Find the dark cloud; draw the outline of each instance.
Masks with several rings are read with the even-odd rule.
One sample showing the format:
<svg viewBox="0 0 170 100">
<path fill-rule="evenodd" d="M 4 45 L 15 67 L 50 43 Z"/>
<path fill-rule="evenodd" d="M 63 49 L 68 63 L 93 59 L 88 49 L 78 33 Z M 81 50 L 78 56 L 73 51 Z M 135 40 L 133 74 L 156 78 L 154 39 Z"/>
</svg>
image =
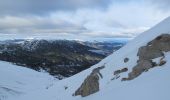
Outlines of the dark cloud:
<svg viewBox="0 0 170 100">
<path fill-rule="evenodd" d="M 0 35 L 11 34 L 27 36 L 31 37 L 35 35 L 45 36 L 49 34 L 56 35 L 56 37 L 63 36 L 64 38 L 72 36 L 78 37 L 82 36 L 93 37 L 133 37 L 137 35 L 137 33 L 143 32 L 145 30 L 149 28 L 169 15 L 159 10 L 161 8 L 162 10 L 169 9 L 170 0 L 129 0 L 0 0 Z M 160 8 L 155 10 L 155 6 Z M 83 8 L 89 8 L 87 9 L 81 9 Z"/>
<path fill-rule="evenodd" d="M 35 17 L 31 18 L 25 17 L 0 17 L 0 33 L 2 33 L 7 34 L 5 33 L 12 34 L 16 33 L 19 34 L 28 34 L 45 33 L 68 33 L 77 34 L 87 30 L 86 28 L 79 24 L 77 24 L 63 20 L 59 20 L 59 18 L 57 21 L 54 19 L 39 18 Z"/>
<path fill-rule="evenodd" d="M 15 15 L 22 14 L 20 15 L 27 14 L 42 14 L 54 11 L 64 10 L 75 10 L 81 8 L 90 8 L 99 7 L 104 8 L 112 1 L 110 0 L 0 0 L 0 15 Z"/>
</svg>

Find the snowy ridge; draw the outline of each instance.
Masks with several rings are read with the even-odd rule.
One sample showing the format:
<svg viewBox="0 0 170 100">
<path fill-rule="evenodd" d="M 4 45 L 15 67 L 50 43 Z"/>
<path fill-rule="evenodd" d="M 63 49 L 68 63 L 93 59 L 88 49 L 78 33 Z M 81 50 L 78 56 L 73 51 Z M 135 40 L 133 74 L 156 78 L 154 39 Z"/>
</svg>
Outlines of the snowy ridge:
<svg viewBox="0 0 170 100">
<path fill-rule="evenodd" d="M 166 98 L 166 99 L 170 98 L 169 93 L 168 95 L 169 89 L 170 88 L 165 88 L 165 86 L 167 87 L 170 82 L 167 78 L 161 78 L 164 76 L 168 76 L 167 70 L 168 72 L 169 68 L 168 70 L 169 60 L 168 62 L 162 69 L 158 68 L 153 69 L 147 73 L 143 74 L 136 79 L 128 82 L 121 82 L 120 79 L 112 81 L 111 80 L 113 77 L 113 73 L 114 71 L 124 67 L 128 67 L 128 69 L 131 69 L 126 73 L 121 75 L 121 77 L 127 77 L 128 72 L 132 71 L 130 70 L 138 63 L 136 63 L 138 59 L 137 54 L 139 47 L 146 45 L 148 42 L 155 38 L 163 33 L 169 33 L 170 31 L 170 17 L 169 17 L 162 22 L 155 26 L 149 30 L 143 33 L 138 37 L 125 46 L 121 49 L 115 52 L 111 55 L 103 60 L 99 63 L 95 65 L 91 68 L 87 70 L 68 79 L 58 82 L 51 90 L 51 91 L 55 91 L 54 89 L 62 88 L 62 86 L 58 84 L 63 84 L 63 86 L 68 86 L 68 90 L 62 90 L 64 91 L 59 95 L 55 96 L 62 99 L 60 100 L 64 100 L 69 98 L 69 100 L 73 99 L 74 100 L 77 98 L 87 100 L 102 100 L 107 98 L 108 100 L 112 100 L 116 95 L 117 97 L 116 99 L 122 98 L 119 100 L 122 100 L 126 98 L 132 99 L 132 97 L 136 97 L 136 98 L 143 93 L 143 95 L 147 95 L 150 97 L 140 96 L 141 100 L 145 99 L 146 100 L 154 99 L 155 100 L 159 100 L 162 98 Z M 106 68 L 100 71 L 103 76 L 103 79 L 100 79 L 100 91 L 97 93 L 84 98 L 77 96 L 79 97 L 73 97 L 72 95 L 81 84 L 87 76 L 92 70 L 93 69 L 101 66 L 105 64 Z M 138 93 L 136 92 L 141 89 L 142 85 L 143 84 L 145 84 L 147 88 L 148 89 L 146 90 L 151 92 L 146 92 L 142 91 Z M 163 93 L 165 94 L 155 95 L 155 89 L 158 89 L 166 91 L 166 92 L 161 91 L 157 93 Z M 130 59 L 128 63 L 123 63 L 123 61 L 126 56 Z M 133 92 L 129 89 L 126 90 L 126 88 L 132 88 L 130 87 L 134 85 L 135 87 Z M 162 84 L 161 80 L 162 82 L 163 80 L 166 84 L 164 86 L 160 86 L 156 88 L 159 84 Z M 166 54 L 166 58 L 168 61 L 169 57 L 169 53 Z M 156 79 L 154 83 L 154 80 L 156 78 L 160 77 L 160 81 L 157 80 Z M 159 73 L 163 75 L 159 75 L 161 76 L 156 75 L 155 74 Z M 141 86 L 141 87 L 137 87 L 139 82 Z M 147 75 L 151 80 L 147 79 Z M 125 95 L 126 94 L 127 96 L 120 96 L 124 94 Z M 121 91 L 118 94 L 117 91 Z M 164 71 L 162 71 L 163 69 L 165 67 Z M 152 76 L 153 80 L 150 78 Z M 151 83 L 149 84 L 147 86 L 147 83 Z M 106 95 L 109 93 L 109 96 Z M 157 77 L 153 77 L 155 76 L 153 75 L 157 76 Z M 154 87 L 153 82 L 155 85 Z M 127 92 L 122 92 L 125 91 Z M 62 98 L 65 97 L 64 99 Z"/>
<path fill-rule="evenodd" d="M 137 64 L 138 56 L 137 57 L 138 50 L 141 46 L 145 46 L 146 44 L 154 39 L 158 36 L 164 33 L 169 34 L 170 34 L 170 17 L 169 17 L 149 30 L 143 33 L 119 50 L 115 52 L 111 55 L 107 57 L 99 63 L 84 71 L 69 78 L 59 81 L 49 81 L 54 83 L 53 84 L 53 85 L 48 88 L 42 88 L 42 87 L 35 91 L 27 92 L 27 94 L 22 95 L 15 97 L 9 98 L 9 100 L 64 100 L 106 100 L 104 99 L 111 100 L 165 100 L 169 100 L 170 98 L 169 91 L 170 93 L 170 81 L 168 76 L 170 75 L 170 52 L 168 52 L 164 53 L 167 63 L 163 66 L 154 68 L 144 73 L 138 77 L 133 80 L 129 81 L 121 82 L 121 78 L 126 77 L 127 77 L 129 72 L 131 72 L 133 67 Z M 100 84 L 100 88 L 99 92 L 93 94 L 86 97 L 77 96 L 73 96 L 76 90 L 80 87 L 84 80 L 92 71 L 95 68 L 102 67 L 100 66 L 104 66 L 106 67 L 99 72 L 102 74 L 103 78 L 100 78 L 99 82 Z M 120 74 L 120 78 L 119 78 L 115 80 L 111 79 L 114 78 L 113 72 L 120 69 L 126 67 L 129 69 L 127 72 Z M 123 62 L 126 57 L 130 60 L 126 63 Z M 46 84 L 42 84 L 38 86 L 45 86 L 49 86 Z M 5 73 L 2 75 L 6 75 Z"/>
</svg>

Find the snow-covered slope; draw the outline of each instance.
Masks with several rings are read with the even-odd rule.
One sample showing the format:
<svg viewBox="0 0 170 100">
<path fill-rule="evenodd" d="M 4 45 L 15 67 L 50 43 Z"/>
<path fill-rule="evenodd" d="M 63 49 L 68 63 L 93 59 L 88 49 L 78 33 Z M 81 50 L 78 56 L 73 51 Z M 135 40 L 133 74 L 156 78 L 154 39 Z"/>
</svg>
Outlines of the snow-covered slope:
<svg viewBox="0 0 170 100">
<path fill-rule="evenodd" d="M 15 100 L 13 98 L 20 96 L 25 95 L 34 91 L 36 91 L 40 89 L 46 88 L 51 85 L 52 85 L 54 80 L 58 81 L 51 76 L 46 73 L 43 73 L 37 72 L 33 70 L 26 68 L 10 64 L 11 63 L 3 62 L 1 60 L 0 65 L 0 100 L 9 99 Z"/>
<path fill-rule="evenodd" d="M 139 48 L 146 45 L 146 44 L 154 39 L 158 36 L 164 33 L 169 34 L 170 34 L 170 17 L 169 17 L 154 27 L 140 35 L 125 46 L 111 55 L 107 57 L 99 63 L 84 71 L 78 74 L 66 79 L 59 81 L 53 81 L 53 85 L 48 88 L 39 88 L 38 90 L 34 91 L 27 91 L 27 94 L 21 95 L 16 97 L 12 96 L 13 97 L 8 99 L 11 100 L 106 100 L 104 99 L 111 100 L 165 100 L 170 100 L 170 82 L 169 78 L 170 74 L 170 52 L 168 52 L 164 53 L 165 57 L 164 59 L 168 62 L 162 66 L 153 68 L 148 71 L 141 74 L 141 75 L 134 79 L 129 81 L 121 81 L 122 78 L 127 77 L 128 77 L 128 73 L 132 71 L 133 67 L 137 65 L 137 60 L 139 59 L 137 55 L 138 51 Z M 99 85 L 100 89 L 98 92 L 85 97 L 77 96 L 73 96 L 73 95 L 78 88 L 79 88 L 86 78 L 92 71 L 92 70 L 101 66 L 105 66 L 105 68 L 100 71 L 103 77 L 99 79 Z M 121 76 L 117 79 L 112 80 L 115 76 L 113 75 L 114 71 L 118 70 L 125 67 L 128 68 L 128 71 L 119 75 Z M 125 63 L 124 60 L 125 58 L 129 58 L 129 61 Z M 157 58 L 153 60 L 157 60 L 161 58 Z M 46 84 L 43 85 L 46 86 Z"/>
</svg>

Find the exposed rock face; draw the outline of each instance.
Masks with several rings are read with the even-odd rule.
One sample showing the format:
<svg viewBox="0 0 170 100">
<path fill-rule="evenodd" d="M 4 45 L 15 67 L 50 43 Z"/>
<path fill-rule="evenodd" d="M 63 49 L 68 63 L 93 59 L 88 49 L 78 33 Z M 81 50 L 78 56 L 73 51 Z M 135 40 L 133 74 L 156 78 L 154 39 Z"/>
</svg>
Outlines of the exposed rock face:
<svg viewBox="0 0 170 100">
<path fill-rule="evenodd" d="M 104 66 L 96 68 L 95 68 L 89 76 L 87 76 L 87 77 L 84 81 L 80 87 L 80 88 L 77 89 L 74 95 L 77 96 L 78 95 L 82 95 L 80 96 L 84 97 L 97 92 L 99 91 L 99 78 L 101 77 L 102 79 L 102 76 L 100 72 L 100 70 L 104 68 Z"/>
<path fill-rule="evenodd" d="M 157 37 L 157 38 L 147 44 L 153 46 L 154 46 L 156 50 L 157 49 L 161 51 L 167 52 L 170 51 L 170 34 L 164 34 Z"/>
<path fill-rule="evenodd" d="M 144 60 L 152 59 L 163 56 L 163 52 L 167 52 L 170 51 L 170 34 L 164 34 L 157 37 L 157 38 L 147 44 L 147 46 L 144 46 L 140 48 L 138 54 L 137 54 L 139 57 L 139 59 L 146 59 Z"/>
<path fill-rule="evenodd" d="M 128 74 L 128 78 L 121 79 L 123 80 L 121 81 L 130 80 L 131 80 L 137 77 L 143 73 L 144 72 L 148 70 L 153 67 L 152 61 L 145 60 L 139 61 L 137 65 L 131 70 L 133 71 Z"/>
<path fill-rule="evenodd" d="M 128 78 L 122 78 L 122 81 L 131 80 L 139 76 L 140 75 L 144 72 L 149 70 L 150 69 L 159 65 L 160 66 L 164 65 L 167 62 L 164 59 L 164 52 L 166 52 L 170 51 L 170 35 L 168 34 L 165 34 L 161 35 L 156 38 L 152 41 L 147 44 L 147 45 L 140 48 L 139 49 L 137 56 L 139 56 L 139 59 L 136 66 L 131 70 L 133 71 L 128 74 Z M 160 60 L 159 64 L 157 64 L 151 60 L 159 57 L 163 57 Z"/>
<path fill-rule="evenodd" d="M 152 59 L 163 56 L 163 51 L 162 53 L 159 49 L 155 49 L 155 47 L 149 46 L 144 46 L 140 48 L 138 52 L 139 60 L 147 60 Z"/>
</svg>

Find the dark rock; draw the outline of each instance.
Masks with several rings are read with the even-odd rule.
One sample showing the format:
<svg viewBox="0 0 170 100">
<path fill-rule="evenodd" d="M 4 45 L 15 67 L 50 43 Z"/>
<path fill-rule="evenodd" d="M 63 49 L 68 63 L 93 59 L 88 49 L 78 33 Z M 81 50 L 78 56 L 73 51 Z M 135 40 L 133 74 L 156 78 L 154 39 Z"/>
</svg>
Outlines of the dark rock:
<svg viewBox="0 0 170 100">
<path fill-rule="evenodd" d="M 159 67 L 160 66 L 161 66 L 167 63 L 166 62 L 164 59 L 164 57 L 160 59 Z"/>
<path fill-rule="evenodd" d="M 152 66 L 154 67 L 159 65 L 155 62 L 152 62 Z"/>
<path fill-rule="evenodd" d="M 121 69 L 121 72 L 127 72 L 128 70 L 128 68 L 125 68 Z"/>
<path fill-rule="evenodd" d="M 159 65 L 160 66 L 164 65 L 165 63 L 166 65 L 166 61 L 161 61 Z"/>
<path fill-rule="evenodd" d="M 122 69 L 114 71 L 114 75 L 117 75 L 121 73 L 129 71 L 128 70 L 128 68 L 122 68 Z"/>
<path fill-rule="evenodd" d="M 124 61 L 124 63 L 127 63 L 129 60 L 129 58 L 125 58 Z"/>
<path fill-rule="evenodd" d="M 66 86 L 64 86 L 64 89 L 67 90 L 69 88 Z"/>
<path fill-rule="evenodd" d="M 115 72 L 114 70 L 114 75 L 120 74 L 122 72 L 120 70 L 116 70 Z"/>
<path fill-rule="evenodd" d="M 129 79 L 127 78 L 122 78 L 121 81 L 127 81 Z"/>
<path fill-rule="evenodd" d="M 104 68 L 104 66 L 101 67 L 95 68 L 89 76 L 87 76 L 87 77 L 84 81 L 80 87 L 81 88 L 78 88 L 74 94 L 75 96 L 80 95 L 83 97 L 84 97 L 97 92 L 99 91 L 99 77 L 100 79 L 99 75 L 100 73 L 101 75 L 100 70 Z"/>
</svg>

